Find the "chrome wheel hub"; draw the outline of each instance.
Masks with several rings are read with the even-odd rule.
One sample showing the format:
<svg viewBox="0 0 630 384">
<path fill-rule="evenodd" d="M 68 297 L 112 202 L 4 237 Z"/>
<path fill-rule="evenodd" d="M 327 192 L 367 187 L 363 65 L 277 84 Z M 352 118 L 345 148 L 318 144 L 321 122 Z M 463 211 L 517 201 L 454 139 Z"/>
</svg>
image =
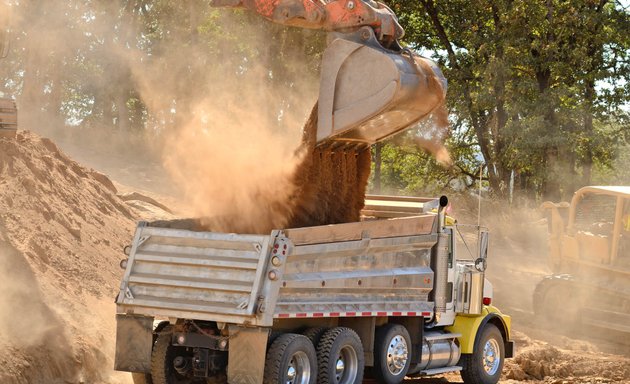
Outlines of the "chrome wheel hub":
<svg viewBox="0 0 630 384">
<path fill-rule="evenodd" d="M 494 339 L 490 339 L 484 345 L 482 361 L 483 367 L 485 371 L 488 375 L 492 376 L 496 374 L 499 368 L 501 363 L 500 348 L 497 341 Z"/>
<path fill-rule="evenodd" d="M 301 351 L 299 351 L 292 355 L 287 368 L 286 373 L 286 384 L 308 384 L 310 380 L 311 370 L 310 362 L 306 353 Z"/>
<path fill-rule="evenodd" d="M 345 365 L 342 358 L 341 357 L 337 360 L 336 367 L 336 375 L 339 376 L 342 374 L 345 368 Z"/>
<path fill-rule="evenodd" d="M 400 335 L 396 335 L 396 336 L 392 338 L 388 345 L 387 354 L 387 366 L 390 373 L 395 376 L 400 374 L 404 369 L 407 364 L 408 360 L 408 347 L 406 341 L 404 337 Z"/>
<path fill-rule="evenodd" d="M 358 374 L 358 357 L 356 351 L 351 346 L 346 346 L 341 349 L 335 365 L 335 373 L 334 380 L 335 384 L 353 384 Z"/>
</svg>

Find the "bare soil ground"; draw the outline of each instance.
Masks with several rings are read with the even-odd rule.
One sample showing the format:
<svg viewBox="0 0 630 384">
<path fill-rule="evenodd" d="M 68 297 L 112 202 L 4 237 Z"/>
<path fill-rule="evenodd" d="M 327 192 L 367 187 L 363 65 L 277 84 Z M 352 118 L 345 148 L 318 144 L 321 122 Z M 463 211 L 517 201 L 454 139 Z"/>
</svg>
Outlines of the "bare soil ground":
<svg viewBox="0 0 630 384">
<path fill-rule="evenodd" d="M 130 382 L 129 374 L 113 372 L 113 347 L 115 335 L 114 301 L 122 271 L 118 266 L 124 246 L 129 244 L 136 221 L 175 217 L 180 213 L 179 202 L 158 162 L 139 171 L 136 165 L 122 157 L 120 162 L 112 154 L 94 153 L 68 142 L 66 149 L 90 169 L 71 159 L 51 141 L 27 132 L 19 132 L 16 139 L 0 139 L 0 291 L 0 379 L 0 383 L 87 383 L 120 384 Z M 531 293 L 536 283 L 548 272 L 545 259 L 545 223 L 532 211 L 507 211 L 504 207 L 483 206 L 483 212 L 500 212 L 500 215 L 484 215 L 484 222 L 490 221 L 493 238 L 491 245 L 488 275 L 494 283 L 496 305 L 513 316 L 517 356 L 506 362 L 502 383 L 630 383 L 630 361 L 628 350 L 613 341 L 599 339 L 585 332 L 581 335 L 566 335 L 546 329 L 534 317 L 531 310 Z M 474 203 L 454 201 L 454 215 L 476 223 Z M 412 381 L 427 383 L 462 382 L 457 374 L 442 377 Z M 159 206 L 164 204 L 172 213 Z"/>
</svg>

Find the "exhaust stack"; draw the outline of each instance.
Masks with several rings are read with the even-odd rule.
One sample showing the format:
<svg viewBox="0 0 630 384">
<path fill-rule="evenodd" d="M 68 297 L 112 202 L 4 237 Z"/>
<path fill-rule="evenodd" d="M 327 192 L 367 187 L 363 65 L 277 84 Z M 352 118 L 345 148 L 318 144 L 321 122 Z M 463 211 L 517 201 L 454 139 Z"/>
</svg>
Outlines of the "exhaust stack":
<svg viewBox="0 0 630 384">
<path fill-rule="evenodd" d="M 448 278 L 449 236 L 443 229 L 445 222 L 445 209 L 448 204 L 448 198 L 445 196 L 441 196 L 439 201 L 438 216 L 438 241 L 435 247 L 433 256 L 432 265 L 434 272 L 434 289 L 435 319 L 438 323 L 441 314 L 446 312 L 447 295 L 448 285 Z"/>
</svg>

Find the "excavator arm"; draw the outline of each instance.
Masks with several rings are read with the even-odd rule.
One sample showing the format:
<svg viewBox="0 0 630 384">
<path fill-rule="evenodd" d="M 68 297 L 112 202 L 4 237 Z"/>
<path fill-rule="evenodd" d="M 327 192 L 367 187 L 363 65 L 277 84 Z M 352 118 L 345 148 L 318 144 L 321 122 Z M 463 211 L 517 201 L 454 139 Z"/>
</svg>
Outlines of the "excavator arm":
<svg viewBox="0 0 630 384">
<path fill-rule="evenodd" d="M 386 5 L 370 0 L 337 0 L 331 1 L 309 0 L 214 0 L 212 5 L 246 8 L 256 12 L 271 21 L 285 25 L 330 31 L 345 32 L 355 31 L 362 26 L 369 26 L 374 30 L 380 42 L 387 46 L 403 36 L 404 32 L 395 15 Z"/>
<path fill-rule="evenodd" d="M 446 87 L 446 80 L 435 63 L 399 46 L 397 41 L 405 33 L 392 10 L 382 3 L 371 0 L 214 0 L 212 6 L 239 7 L 254 11 L 271 21 L 285 25 L 330 31 L 332 38 L 323 54 L 318 105 L 317 138 L 318 145 L 337 141 L 373 144 L 410 127 L 433 113 L 435 126 L 422 133 L 418 141 L 424 147 L 435 154 L 445 152 L 442 143 L 448 129 L 448 122 L 444 106 Z"/>
</svg>

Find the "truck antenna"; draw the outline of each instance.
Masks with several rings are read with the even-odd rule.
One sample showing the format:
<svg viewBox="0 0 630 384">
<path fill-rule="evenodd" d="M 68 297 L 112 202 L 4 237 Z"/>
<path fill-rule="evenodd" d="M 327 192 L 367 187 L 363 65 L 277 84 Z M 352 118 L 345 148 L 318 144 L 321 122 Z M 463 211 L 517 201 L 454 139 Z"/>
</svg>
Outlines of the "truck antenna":
<svg viewBox="0 0 630 384">
<path fill-rule="evenodd" d="M 480 167 L 479 179 L 478 198 L 478 229 L 480 228 L 481 216 L 481 196 L 482 182 L 483 164 L 481 164 Z"/>
</svg>

